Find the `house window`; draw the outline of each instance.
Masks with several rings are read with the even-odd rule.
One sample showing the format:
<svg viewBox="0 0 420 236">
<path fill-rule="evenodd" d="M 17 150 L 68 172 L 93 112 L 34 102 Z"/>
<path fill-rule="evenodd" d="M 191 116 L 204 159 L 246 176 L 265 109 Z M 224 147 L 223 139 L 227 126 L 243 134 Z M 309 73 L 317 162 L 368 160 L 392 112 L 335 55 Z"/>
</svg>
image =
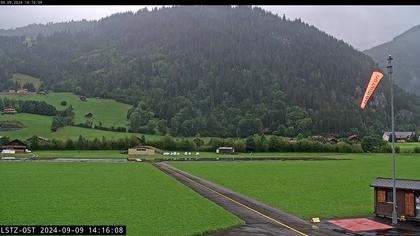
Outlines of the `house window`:
<svg viewBox="0 0 420 236">
<path fill-rule="evenodd" d="M 389 190 L 387 191 L 386 192 L 386 202 L 388 203 L 392 203 L 393 201 L 393 191 Z"/>
</svg>

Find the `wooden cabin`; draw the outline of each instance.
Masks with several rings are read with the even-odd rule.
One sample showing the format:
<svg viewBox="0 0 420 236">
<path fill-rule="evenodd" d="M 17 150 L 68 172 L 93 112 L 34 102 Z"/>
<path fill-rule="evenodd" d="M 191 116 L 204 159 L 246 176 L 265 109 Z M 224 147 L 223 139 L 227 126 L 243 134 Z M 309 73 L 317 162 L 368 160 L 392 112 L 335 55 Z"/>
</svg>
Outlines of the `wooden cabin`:
<svg viewBox="0 0 420 236">
<path fill-rule="evenodd" d="M 128 155 L 154 155 L 156 152 L 156 148 L 149 146 L 139 146 L 135 147 L 128 149 Z"/>
<path fill-rule="evenodd" d="M 233 147 L 220 147 L 216 149 L 216 153 L 221 154 L 231 154 L 235 152 Z"/>
<path fill-rule="evenodd" d="M 3 109 L 2 113 L 5 114 L 16 114 L 17 112 L 15 108 L 13 107 L 7 107 Z"/>
<path fill-rule="evenodd" d="M 398 218 L 404 218 L 408 220 L 420 220 L 420 180 L 400 179 L 396 179 L 396 196 L 397 212 Z M 392 217 L 393 203 L 393 180 L 390 178 L 386 178 L 378 177 L 370 186 L 374 188 L 374 211 L 375 215 L 385 217 Z"/>
<path fill-rule="evenodd" d="M 26 153 L 27 149 L 27 145 L 23 142 L 17 139 L 11 141 L 2 147 L 3 150 L 15 151 L 13 152 L 17 153 Z"/>
</svg>

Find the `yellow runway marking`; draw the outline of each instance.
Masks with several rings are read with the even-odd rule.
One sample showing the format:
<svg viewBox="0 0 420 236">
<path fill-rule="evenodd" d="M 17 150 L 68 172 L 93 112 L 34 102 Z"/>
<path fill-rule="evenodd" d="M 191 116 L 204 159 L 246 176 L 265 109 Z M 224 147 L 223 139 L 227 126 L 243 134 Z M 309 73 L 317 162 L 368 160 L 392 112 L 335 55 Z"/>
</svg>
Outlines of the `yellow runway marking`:
<svg viewBox="0 0 420 236">
<path fill-rule="evenodd" d="M 303 236 L 310 236 L 306 234 L 283 223 L 258 211 L 237 201 L 223 194 L 204 185 L 188 177 L 169 167 L 170 168 L 179 174 L 180 174 L 197 184 L 206 189 L 223 197 L 239 205 L 244 207 L 249 210 L 250 210 L 255 213 L 280 225 L 290 230 Z"/>
</svg>

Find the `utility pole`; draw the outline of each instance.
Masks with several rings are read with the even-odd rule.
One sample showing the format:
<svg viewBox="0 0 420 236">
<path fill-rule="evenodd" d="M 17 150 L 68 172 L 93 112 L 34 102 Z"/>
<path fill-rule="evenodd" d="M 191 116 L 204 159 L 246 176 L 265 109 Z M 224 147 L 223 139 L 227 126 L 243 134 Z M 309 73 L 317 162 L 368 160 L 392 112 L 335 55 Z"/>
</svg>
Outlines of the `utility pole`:
<svg viewBox="0 0 420 236">
<path fill-rule="evenodd" d="M 392 126 L 392 163 L 393 161 L 392 169 L 393 179 L 392 177 L 393 183 L 393 203 L 392 220 L 392 224 L 395 224 L 394 225 L 398 223 L 397 217 L 396 204 L 396 167 L 395 146 L 395 131 L 394 110 L 394 85 L 392 76 L 393 72 L 392 61 L 393 59 L 391 55 L 389 55 L 387 61 L 388 61 L 387 70 L 391 85 L 391 116 L 392 122 L 391 120 Z"/>
</svg>

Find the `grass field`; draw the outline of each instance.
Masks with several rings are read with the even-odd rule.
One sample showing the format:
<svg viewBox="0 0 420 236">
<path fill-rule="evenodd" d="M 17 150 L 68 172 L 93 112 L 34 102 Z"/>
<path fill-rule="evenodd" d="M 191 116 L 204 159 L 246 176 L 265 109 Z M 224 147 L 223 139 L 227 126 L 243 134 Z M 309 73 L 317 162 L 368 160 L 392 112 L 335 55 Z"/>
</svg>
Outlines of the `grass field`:
<svg viewBox="0 0 420 236">
<path fill-rule="evenodd" d="M 31 76 L 23 74 L 17 73 L 15 74 L 13 74 L 12 80 L 15 81 L 16 81 L 22 86 L 26 83 L 32 83 L 37 90 L 41 85 L 42 82 L 37 78 L 35 78 Z"/>
<path fill-rule="evenodd" d="M 307 219 L 313 217 L 330 218 L 343 217 L 366 216 L 372 215 L 373 209 L 373 189 L 368 186 L 377 176 L 390 177 L 391 173 L 391 154 L 341 154 L 340 157 L 347 157 L 353 160 L 335 161 L 286 161 L 280 162 L 276 161 L 254 162 L 221 162 L 171 163 L 176 167 L 236 191 L 285 211 Z M 397 161 L 398 171 L 396 175 L 400 178 L 420 178 L 420 155 L 400 154 Z"/>
<path fill-rule="evenodd" d="M 414 150 L 416 147 L 420 147 L 420 142 L 409 142 L 405 143 L 396 143 L 398 144 L 396 145 L 400 147 L 400 151 L 403 152 L 414 152 Z"/>
<path fill-rule="evenodd" d="M 121 154 L 121 151 L 117 150 L 73 150 L 57 151 L 53 151 L 47 150 L 49 151 L 35 151 L 34 154 L 35 154 L 41 158 L 51 158 L 55 157 L 62 158 L 127 158 L 127 154 Z"/>
<path fill-rule="evenodd" d="M 128 235 L 192 235 L 240 224 L 241 220 L 232 215 L 148 164 L 115 164 L 71 163 L 0 163 L 0 187 L 1 191 L 0 206 L 0 224 L 6 225 L 33 224 L 47 225 L 52 224 L 80 225 L 95 224 L 120 224 L 127 225 Z"/>
<path fill-rule="evenodd" d="M 55 132 L 51 132 L 50 128 L 52 121 L 52 117 L 32 114 L 22 113 L 11 115 L 0 115 L 0 120 L 16 120 L 22 122 L 25 126 L 25 128 L 19 130 L 13 131 L 1 131 L 0 136 L 8 136 L 12 138 L 26 139 L 31 137 L 35 134 L 42 137 L 60 139 L 77 139 L 81 135 L 87 138 L 100 138 L 103 136 L 109 139 L 113 138 L 116 139 L 120 138 L 129 137 L 132 135 L 136 135 L 138 136 L 141 134 L 119 132 L 115 132 L 92 129 L 83 128 L 79 127 L 69 126 L 64 127 Z M 146 139 L 150 140 L 159 138 L 162 136 L 156 135 L 145 135 Z"/>
<path fill-rule="evenodd" d="M 65 106 L 60 105 L 61 101 L 66 101 L 68 105 L 72 105 L 74 109 L 75 115 L 75 123 L 84 123 L 87 119 L 83 116 L 89 112 L 93 112 L 93 120 L 95 123 L 102 122 L 102 126 L 111 127 L 111 126 L 118 127 L 127 127 L 127 120 L 126 118 L 127 112 L 131 107 L 131 105 L 121 103 L 111 99 L 104 99 L 88 98 L 86 102 L 82 102 L 77 95 L 70 93 L 50 93 L 46 95 L 33 94 L 27 95 L 3 95 L 3 97 L 7 97 L 11 99 L 44 101 L 54 106 L 59 110 L 64 110 Z"/>
</svg>

